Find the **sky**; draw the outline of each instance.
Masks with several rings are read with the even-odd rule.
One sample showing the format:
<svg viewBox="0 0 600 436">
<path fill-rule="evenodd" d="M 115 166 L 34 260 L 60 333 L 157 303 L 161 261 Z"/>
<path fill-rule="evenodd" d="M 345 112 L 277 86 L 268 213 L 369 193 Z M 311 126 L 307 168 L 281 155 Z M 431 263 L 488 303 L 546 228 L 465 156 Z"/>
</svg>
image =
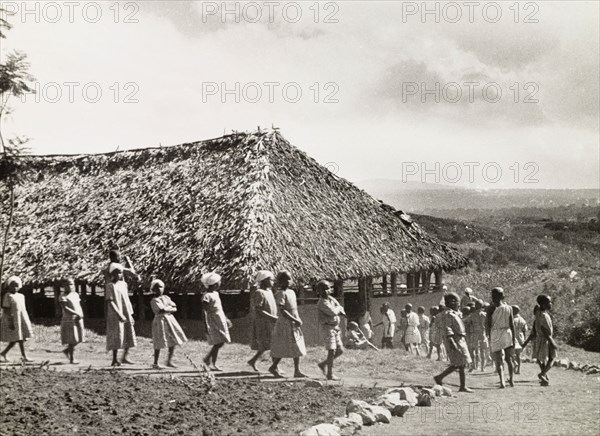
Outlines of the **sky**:
<svg viewBox="0 0 600 436">
<path fill-rule="evenodd" d="M 3 127 L 6 136 L 20 135 L 30 137 L 29 148 L 34 154 L 78 154 L 170 145 L 207 139 L 238 131 L 277 127 L 288 140 L 340 176 L 356 183 L 369 179 L 390 179 L 482 188 L 600 188 L 599 77 L 599 2 L 563 1 L 525 2 L 430 2 L 211 2 L 159 1 L 111 2 L 1 2 L 13 27 L 0 43 L 2 61 L 14 49 L 27 53 L 38 92 L 10 102 L 14 111 Z"/>
</svg>

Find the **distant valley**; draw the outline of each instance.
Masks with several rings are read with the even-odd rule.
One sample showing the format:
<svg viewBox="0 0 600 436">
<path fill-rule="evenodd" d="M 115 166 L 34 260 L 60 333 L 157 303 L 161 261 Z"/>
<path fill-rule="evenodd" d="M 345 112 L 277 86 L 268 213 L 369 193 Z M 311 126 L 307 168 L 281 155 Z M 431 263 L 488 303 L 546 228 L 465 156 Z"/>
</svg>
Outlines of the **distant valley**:
<svg viewBox="0 0 600 436">
<path fill-rule="evenodd" d="M 468 219 L 471 211 L 478 210 L 478 215 L 489 213 L 495 210 L 516 208 L 523 209 L 540 209 L 569 207 L 572 213 L 572 208 L 593 208 L 600 205 L 600 189 L 477 189 L 411 182 L 404 183 L 400 180 L 384 179 L 371 179 L 360 182 L 358 186 L 374 197 L 403 211 L 457 219 Z"/>
</svg>

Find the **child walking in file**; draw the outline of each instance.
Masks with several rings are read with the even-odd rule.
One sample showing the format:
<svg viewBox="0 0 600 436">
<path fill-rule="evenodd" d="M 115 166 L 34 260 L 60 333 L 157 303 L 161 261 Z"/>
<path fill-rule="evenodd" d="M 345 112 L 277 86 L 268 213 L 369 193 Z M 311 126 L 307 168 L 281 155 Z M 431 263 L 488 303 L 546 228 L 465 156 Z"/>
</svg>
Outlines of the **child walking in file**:
<svg viewBox="0 0 600 436">
<path fill-rule="evenodd" d="M 459 371 L 460 385 L 459 392 L 470 393 L 474 391 L 466 387 L 466 375 L 465 366 L 471 363 L 471 359 L 465 337 L 466 334 L 464 325 L 458 312 L 460 301 L 460 297 L 455 293 L 451 292 L 444 295 L 445 305 L 448 309 L 442 314 L 441 319 L 436 319 L 436 322 L 442 322 L 444 326 L 444 339 L 447 354 L 450 360 L 450 366 L 440 374 L 434 377 L 435 383 L 441 386 L 445 377 L 455 371 Z"/>
<path fill-rule="evenodd" d="M 319 369 L 322 371 L 328 380 L 339 380 L 339 378 L 333 375 L 333 368 L 334 360 L 343 354 L 343 348 L 340 329 L 340 316 L 346 316 L 344 309 L 336 299 L 331 295 L 332 291 L 331 284 L 325 280 L 321 280 L 316 284 L 316 289 L 320 297 L 317 304 L 319 324 L 324 334 L 325 348 L 328 354 L 326 360 L 318 364 Z"/>
</svg>

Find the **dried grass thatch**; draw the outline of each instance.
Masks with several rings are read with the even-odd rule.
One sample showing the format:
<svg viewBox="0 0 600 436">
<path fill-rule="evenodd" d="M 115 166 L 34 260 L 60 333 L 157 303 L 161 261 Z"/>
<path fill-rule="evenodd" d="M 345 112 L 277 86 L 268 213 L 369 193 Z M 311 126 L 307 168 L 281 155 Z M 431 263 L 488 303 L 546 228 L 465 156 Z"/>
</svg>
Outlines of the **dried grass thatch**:
<svg viewBox="0 0 600 436">
<path fill-rule="evenodd" d="M 145 149 L 94 155 L 28 157 L 32 170 L 29 180 L 19 189 L 17 212 L 9 246 L 8 260 L 10 273 L 20 273 L 26 282 L 39 284 L 70 276 L 101 283 L 100 270 L 106 263 L 107 252 L 115 243 L 130 256 L 143 274 L 161 276 L 172 288 L 187 289 L 198 285 L 202 272 L 215 270 L 221 273 L 228 289 L 244 289 L 257 269 L 289 270 L 303 283 L 318 278 L 343 279 L 440 268 L 450 270 L 464 266 L 467 260 L 456 251 L 425 234 L 417 225 L 401 219 L 393 208 L 382 204 L 347 181 L 338 177 L 286 141 L 276 130 L 230 134 L 221 138 L 170 147 Z M 4 208 L 6 195 L 0 191 Z"/>
</svg>

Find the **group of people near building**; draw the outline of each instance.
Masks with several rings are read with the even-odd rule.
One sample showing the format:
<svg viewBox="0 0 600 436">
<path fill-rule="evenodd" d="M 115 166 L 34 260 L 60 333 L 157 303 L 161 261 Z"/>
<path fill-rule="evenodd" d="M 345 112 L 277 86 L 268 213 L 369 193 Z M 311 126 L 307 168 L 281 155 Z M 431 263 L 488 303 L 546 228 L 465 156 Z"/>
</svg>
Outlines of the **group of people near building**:
<svg viewBox="0 0 600 436">
<path fill-rule="evenodd" d="M 468 287 L 462 302 L 457 293 L 445 292 L 441 305 L 429 308 L 431 318 L 426 315 L 424 307 L 418 307 L 415 313 L 410 303 L 401 311 L 399 324 L 389 302 L 381 306 L 382 321 L 374 326 L 367 310 L 355 321 L 347 321 L 346 348 L 378 348 L 371 342 L 374 327 L 383 326 L 381 348 L 393 348 L 397 331 L 406 350 L 417 355 L 426 354 L 430 359 L 435 348 L 438 360 L 449 360 L 451 366 L 434 378 L 439 385 L 450 372 L 459 371 L 461 392 L 472 392 L 466 385 L 466 370 L 484 369 L 489 360 L 494 362 L 500 379 L 500 387 L 505 388 L 504 362 L 508 370 L 508 385 L 514 386 L 513 374 L 520 374 L 520 352 L 533 341 L 533 355 L 540 367 L 539 379 L 542 385 L 549 385 L 548 372 L 557 354 L 549 312 L 552 306 L 550 296 L 538 295 L 533 327 L 529 335 L 526 321 L 520 316 L 518 307 L 505 304 L 503 288 L 494 288 L 491 292 L 491 304 L 474 297 Z M 294 279 L 288 271 L 273 272 L 262 270 L 257 272 L 251 301 L 252 329 L 251 348 L 256 352 L 247 363 L 253 370 L 258 371 L 257 363 L 265 352 L 270 351 L 271 361 L 268 371 L 275 377 L 284 377 L 279 365 L 283 358 L 292 358 L 294 363 L 294 377 L 307 377 L 300 371 L 300 358 L 307 354 L 295 292 L 291 287 Z M 133 364 L 128 355 L 130 349 L 136 346 L 135 320 L 125 276 L 130 275 L 139 279 L 128 258 L 122 263 L 118 251 L 111 251 L 109 264 L 103 272 L 105 277 L 106 321 L 106 350 L 112 352 L 111 365 Z M 173 315 L 177 310 L 175 303 L 166 295 L 164 282 L 156 278 L 151 281 L 150 290 L 154 296 L 150 303 L 153 312 L 152 333 L 154 352 L 153 368 L 162 369 L 159 360 L 161 349 L 168 349 L 166 367 L 176 367 L 173 362 L 174 348 L 187 341 L 185 333 Z M 333 296 L 333 284 L 322 279 L 314 286 L 320 298 L 316 306 L 326 354 L 318 366 L 329 381 L 337 379 L 333 372 L 334 362 L 344 351 L 341 321 L 346 315 L 343 307 Z M 225 315 L 219 294 L 222 279 L 215 271 L 202 276 L 202 305 L 208 343 L 211 347 L 203 361 L 210 370 L 221 371 L 217 364 L 219 350 L 230 341 L 231 322 Z M 1 340 L 9 343 L 0 354 L 0 359 L 4 361 L 9 350 L 18 343 L 24 361 L 29 362 L 23 342 L 32 336 L 32 327 L 27 312 L 23 295 L 19 293 L 22 283 L 20 277 L 12 276 L 7 281 L 7 292 L 2 299 Z M 59 297 L 62 309 L 61 340 L 66 347 L 63 352 L 71 364 L 75 364 L 75 346 L 84 340 L 83 310 L 72 278 L 63 282 L 64 293 Z M 118 359 L 118 350 L 123 350 L 122 359 Z"/>
<path fill-rule="evenodd" d="M 533 328 L 529 334 L 527 322 L 520 314 L 520 309 L 517 305 L 510 306 L 504 302 L 504 290 L 498 287 L 491 290 L 491 304 L 475 297 L 471 289 L 467 287 L 463 300 L 454 292 L 445 292 L 439 306 L 430 307 L 430 317 L 426 316 L 424 307 L 418 307 L 416 315 L 411 304 L 407 304 L 400 314 L 400 323 L 388 302 L 381 306 L 382 321 L 373 327 L 383 325 L 382 348 L 394 348 L 393 341 L 395 336 L 400 336 L 400 341 L 407 351 L 420 355 L 423 349 L 431 359 L 434 348 L 437 353 L 437 360 L 448 360 L 451 366 L 433 379 L 440 385 L 445 377 L 455 371 L 459 372 L 461 392 L 472 392 L 466 385 L 466 371 L 471 372 L 479 368 L 483 371 L 488 362 L 494 364 L 500 380 L 500 387 L 514 386 L 514 374 L 520 374 L 521 364 L 521 353 L 528 343 L 533 342 L 532 356 L 537 362 L 540 368 L 539 379 L 542 386 L 549 385 L 548 373 L 556 356 L 556 344 L 553 337 L 552 323 L 549 312 L 552 306 L 551 298 L 546 295 L 539 295 L 536 300 Z M 365 348 L 365 340 L 372 338 L 372 328 L 363 328 L 356 322 L 348 323 L 349 335 L 353 344 Z M 504 362 L 508 371 L 508 381 L 504 377 Z"/>
</svg>

